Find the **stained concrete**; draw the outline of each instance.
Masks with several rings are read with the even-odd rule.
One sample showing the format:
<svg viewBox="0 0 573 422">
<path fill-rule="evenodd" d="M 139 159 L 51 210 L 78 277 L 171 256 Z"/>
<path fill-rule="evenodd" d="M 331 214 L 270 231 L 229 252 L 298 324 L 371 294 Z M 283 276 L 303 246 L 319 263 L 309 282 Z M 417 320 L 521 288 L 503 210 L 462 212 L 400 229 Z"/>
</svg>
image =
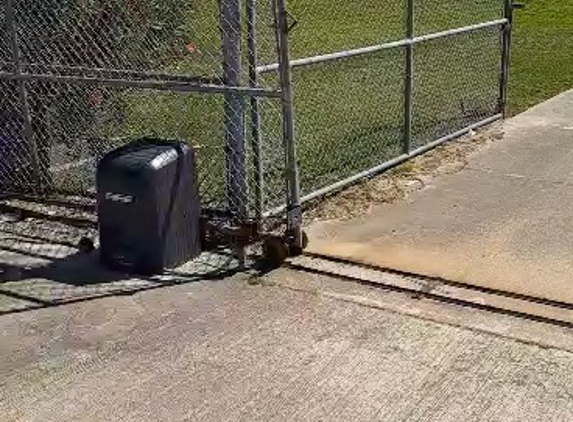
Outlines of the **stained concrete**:
<svg viewBox="0 0 573 422">
<path fill-rule="evenodd" d="M 406 201 L 376 207 L 372 213 L 363 218 L 346 222 L 335 221 L 316 224 L 310 229 L 312 252 L 412 273 L 438 277 L 453 281 L 573 304 L 573 127 L 573 91 L 569 91 L 506 122 L 503 127 L 504 137 L 486 147 L 470 158 L 467 166 L 457 173 L 440 176 L 424 189 L 411 195 Z"/>
<path fill-rule="evenodd" d="M 438 305 L 334 279 L 312 277 L 286 269 L 261 279 L 248 281 L 241 277 L 214 282 L 200 282 L 137 294 L 9 315 L 0 316 L 0 413 L 2 421 L 281 421 L 565 421 L 573 419 L 573 353 L 535 341 L 536 333 L 565 342 L 572 337 L 570 330 L 458 307 L 430 308 Z M 518 337 L 528 331 L 526 340 Z"/>
</svg>

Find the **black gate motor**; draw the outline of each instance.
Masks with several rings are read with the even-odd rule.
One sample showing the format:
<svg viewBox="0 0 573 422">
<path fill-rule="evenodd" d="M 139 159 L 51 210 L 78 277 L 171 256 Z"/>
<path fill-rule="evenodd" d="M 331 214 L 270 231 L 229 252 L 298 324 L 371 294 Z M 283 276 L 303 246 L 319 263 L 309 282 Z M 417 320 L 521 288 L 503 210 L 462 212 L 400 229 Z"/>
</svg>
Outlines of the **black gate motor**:
<svg viewBox="0 0 573 422">
<path fill-rule="evenodd" d="M 200 255 L 200 202 L 196 184 L 194 151 L 181 142 L 150 139 L 141 139 L 128 144 L 109 153 L 99 162 L 97 172 L 97 193 L 100 242 L 100 256 L 103 264 L 114 269 L 141 274 L 159 274 L 168 268 L 174 268 Z"/>
</svg>

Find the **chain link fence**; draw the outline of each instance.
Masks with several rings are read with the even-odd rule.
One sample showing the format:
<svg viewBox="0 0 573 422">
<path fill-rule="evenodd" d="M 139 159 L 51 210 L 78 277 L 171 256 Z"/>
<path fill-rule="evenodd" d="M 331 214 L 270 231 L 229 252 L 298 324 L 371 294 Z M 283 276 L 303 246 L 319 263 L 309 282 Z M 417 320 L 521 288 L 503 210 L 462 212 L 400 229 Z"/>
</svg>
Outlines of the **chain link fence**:
<svg viewBox="0 0 573 422">
<path fill-rule="evenodd" d="M 3 160 L 4 173 L 23 172 L 1 190 L 31 193 L 58 192 L 86 194 L 94 187 L 94 165 L 104 153 L 128 140 L 144 136 L 185 140 L 200 151 L 198 168 L 205 205 L 250 208 L 246 198 L 253 171 L 247 171 L 247 162 L 252 159 L 253 149 L 246 146 L 246 113 L 249 105 L 258 103 L 257 97 L 278 98 L 278 86 L 261 89 L 246 56 L 251 54 L 251 48 L 258 48 L 267 56 L 277 61 L 271 2 L 252 3 L 251 8 L 261 16 L 248 30 L 257 32 L 255 45 L 246 45 L 247 1 L 208 1 L 168 0 L 120 1 L 110 0 L 88 1 L 76 0 L 68 2 L 31 0 L 12 0 L 4 3 L 0 12 L 2 23 L 0 37 L 3 47 L 0 79 L 3 85 L 1 112 L 6 124 L 2 127 L 4 143 L 22 143 L 18 159 L 26 166 Z M 229 192 L 224 192 L 224 179 L 230 175 L 237 175 L 227 182 Z M 269 133 L 280 134 L 280 126 L 269 128 Z M 282 146 L 281 139 L 273 138 L 268 141 Z M 280 118 L 280 108 L 269 106 Z M 269 119 L 274 126 L 277 119 Z"/>
<path fill-rule="evenodd" d="M 0 6 L 0 246 L 3 261 L 14 262 L 16 254 L 23 253 L 35 263 L 66 259 L 77 251 L 76 245 L 83 236 L 97 238 L 95 184 L 97 163 L 109 151 L 140 138 L 174 139 L 186 142 L 196 150 L 196 167 L 203 217 L 232 232 L 223 246 L 232 247 L 236 238 L 245 237 L 240 230 L 259 222 L 263 230 L 284 229 L 288 207 L 284 102 L 280 71 L 263 79 L 255 69 L 262 62 L 280 62 L 279 46 L 286 30 L 278 18 L 282 0 L 70 0 L 6 0 Z M 216 250 L 190 270 L 194 275 L 237 265 L 229 250 Z"/>
<path fill-rule="evenodd" d="M 291 62 L 293 70 L 298 157 L 301 171 L 302 202 L 312 200 L 379 172 L 440 142 L 502 117 L 506 82 L 511 10 L 506 0 L 363 0 L 343 3 L 326 0 L 290 0 L 288 9 L 298 22 L 291 35 Z M 274 72 L 277 65 L 259 66 L 260 73 Z"/>
<path fill-rule="evenodd" d="M 93 220 L 96 163 L 105 153 L 135 138 L 150 137 L 182 140 L 195 147 L 202 209 L 223 214 L 227 224 L 240 225 L 243 221 L 288 223 L 288 230 L 300 228 L 300 202 L 310 201 L 388 168 L 431 147 L 503 116 L 510 40 L 511 8 L 509 0 L 363 0 L 343 3 L 327 0 L 191 0 L 5 0 L 0 7 L 0 192 L 5 203 L 35 197 L 50 216 L 63 198 L 73 204 L 68 216 Z M 67 244 L 80 234 L 53 228 L 51 237 Z M 294 117 L 291 108 L 291 87 L 294 94 Z M 30 239 L 42 236 L 28 232 Z"/>
</svg>

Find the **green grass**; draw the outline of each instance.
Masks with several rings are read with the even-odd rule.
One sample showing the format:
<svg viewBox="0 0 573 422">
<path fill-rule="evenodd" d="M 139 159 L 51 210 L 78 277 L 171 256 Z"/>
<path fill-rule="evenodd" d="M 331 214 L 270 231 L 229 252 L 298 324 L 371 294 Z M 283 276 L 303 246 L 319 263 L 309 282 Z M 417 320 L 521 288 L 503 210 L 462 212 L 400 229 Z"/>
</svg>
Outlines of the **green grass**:
<svg viewBox="0 0 573 422">
<path fill-rule="evenodd" d="M 536 104 L 552 97 L 563 91 L 573 88 L 573 3 L 569 0 L 525 0 L 526 9 L 515 11 L 515 18 L 509 96 L 509 111 L 514 114 L 523 111 Z"/>
<path fill-rule="evenodd" d="M 404 60 L 401 51 L 387 51 L 375 55 L 294 71 L 297 129 L 303 191 L 307 192 L 365 169 L 397 155 L 401 147 L 403 74 Z M 413 146 L 419 146 L 495 113 L 499 70 L 499 40 L 496 28 L 421 44 L 415 47 L 414 110 Z M 527 9 L 516 12 L 508 110 L 512 114 L 520 112 L 573 86 L 573 4 L 567 0 L 526 0 Z M 293 57 L 298 57 L 359 47 L 401 38 L 404 12 L 400 1 L 362 0 L 359 7 L 351 2 L 334 3 L 327 1 L 290 0 L 290 8 L 300 22 L 291 37 Z M 415 33 L 419 35 L 496 19 L 501 16 L 501 0 L 425 0 L 416 2 Z"/>
<path fill-rule="evenodd" d="M 302 190 L 306 193 L 352 175 L 400 155 L 403 149 L 405 53 L 403 49 L 393 49 L 369 55 L 294 70 L 295 100 L 299 157 L 301 168 Z M 497 104 L 500 54 L 499 30 L 492 29 L 438 40 L 417 45 L 415 51 L 413 148 L 419 146 L 496 113 Z M 361 47 L 403 38 L 403 11 L 400 1 L 363 0 L 359 7 L 349 1 L 329 8 L 332 3 L 324 1 L 291 0 L 292 12 L 301 22 L 291 35 L 293 56 L 300 57 Z M 426 0 L 418 11 L 415 26 L 418 35 L 500 18 L 499 0 L 472 1 Z M 359 12 L 350 18 L 352 10 Z"/>
<path fill-rule="evenodd" d="M 404 50 L 396 49 L 360 57 L 294 70 L 296 126 L 303 193 L 307 193 L 371 167 L 400 154 L 402 150 L 403 132 Z M 419 44 L 415 50 L 413 147 L 419 146 L 494 114 L 497 106 L 500 51 L 499 31 L 495 28 Z M 516 113 L 573 86 L 573 3 L 568 0 L 526 0 L 527 9 L 516 13 L 509 97 L 509 111 Z M 201 147 L 199 165 L 205 198 L 218 198 L 222 193 L 224 168 L 222 95 L 192 95 L 131 91 L 125 98 L 124 126 L 113 128 L 124 136 L 152 135 L 181 138 Z M 360 4 L 327 0 L 289 0 L 289 9 L 300 21 L 290 38 L 293 59 L 366 46 L 403 38 L 404 3 L 399 0 L 361 0 Z M 417 0 L 415 29 L 417 35 L 493 20 L 501 16 L 501 0 Z M 176 63 L 167 70 L 215 77 L 220 69 L 219 37 L 214 2 L 199 2 L 189 20 L 188 38 L 196 44 L 199 53 Z M 265 100 L 262 105 L 262 124 L 266 193 L 273 198 L 267 205 L 278 205 L 283 192 L 283 157 L 278 100 Z M 259 43 L 261 62 L 275 62 L 271 20 L 266 8 L 260 12 Z M 277 78 L 270 74 L 261 81 L 268 86 L 275 86 Z"/>
</svg>

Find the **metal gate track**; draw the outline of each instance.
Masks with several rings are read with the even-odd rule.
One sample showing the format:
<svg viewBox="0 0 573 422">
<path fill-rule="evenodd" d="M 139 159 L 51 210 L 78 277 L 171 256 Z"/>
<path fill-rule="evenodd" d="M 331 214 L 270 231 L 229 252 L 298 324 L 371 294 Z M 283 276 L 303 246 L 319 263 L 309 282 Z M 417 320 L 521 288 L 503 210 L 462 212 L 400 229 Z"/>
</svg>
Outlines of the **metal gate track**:
<svg viewBox="0 0 573 422">
<path fill-rule="evenodd" d="M 309 253 L 305 253 L 302 257 L 293 260 L 287 265 L 295 270 L 340 278 L 352 282 L 403 293 L 411 294 L 414 299 L 426 298 L 460 306 L 473 308 L 498 313 L 569 328 L 573 328 L 573 304 L 499 290 L 470 285 L 451 280 L 383 268 L 339 258 Z"/>
</svg>

